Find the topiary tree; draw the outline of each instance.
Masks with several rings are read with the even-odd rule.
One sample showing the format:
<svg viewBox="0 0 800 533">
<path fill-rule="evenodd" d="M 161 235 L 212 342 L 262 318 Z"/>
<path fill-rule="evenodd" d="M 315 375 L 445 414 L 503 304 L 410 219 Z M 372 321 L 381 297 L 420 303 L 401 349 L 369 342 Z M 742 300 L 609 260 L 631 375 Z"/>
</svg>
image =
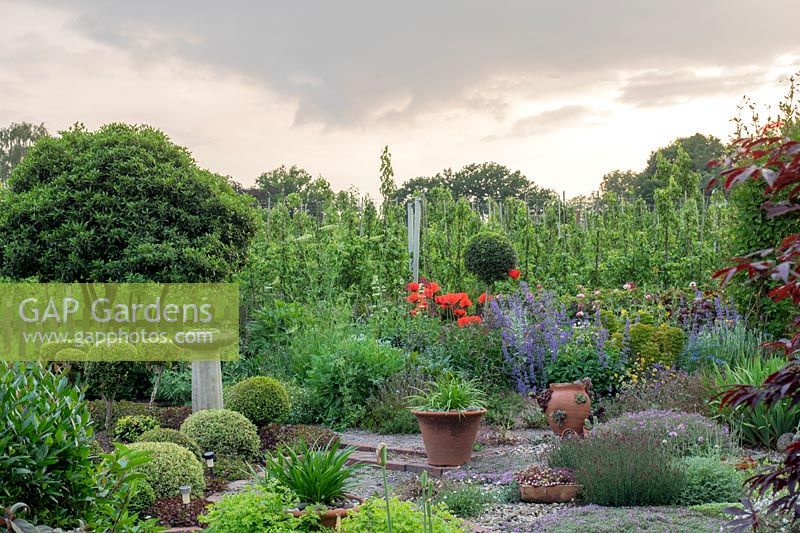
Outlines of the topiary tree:
<svg viewBox="0 0 800 533">
<path fill-rule="evenodd" d="M 154 491 L 156 498 L 166 498 L 180 495 L 179 487 L 183 485 L 190 485 L 192 494 L 198 497 L 204 494 L 205 486 L 204 467 L 191 451 L 176 444 L 165 442 L 141 442 L 128 445 L 130 449 L 140 451 L 149 452 L 151 461 L 138 466 L 134 470 L 136 474 L 141 474 Z"/>
<path fill-rule="evenodd" d="M 214 451 L 218 456 L 251 460 L 258 452 L 260 442 L 257 429 L 249 420 L 240 413 L 224 409 L 211 409 L 197 412 L 188 417 L 181 426 L 181 431 L 196 441 L 203 451 Z"/>
<path fill-rule="evenodd" d="M 486 286 L 488 291 L 495 282 L 505 279 L 511 270 L 515 268 L 517 261 L 517 257 L 510 240 L 505 236 L 494 232 L 484 231 L 474 236 L 467 245 L 464 256 L 465 268 L 474 275 Z"/>
<path fill-rule="evenodd" d="M 199 168 L 187 150 L 172 143 L 165 134 L 151 127 L 111 124 L 92 132 L 80 125 L 63 132 L 57 137 L 44 137 L 31 147 L 22 161 L 12 172 L 7 193 L 0 196 L 0 275 L 19 280 L 33 278 L 41 282 L 216 282 L 224 280 L 243 266 L 260 220 L 252 197 L 235 192 L 224 177 Z M 221 380 L 218 362 L 208 364 L 196 362 L 212 382 L 213 397 L 207 403 L 221 405 Z"/>
<path fill-rule="evenodd" d="M 124 443 L 128 443 L 134 441 L 138 436 L 147 431 L 155 429 L 160 427 L 158 420 L 151 416 L 147 415 L 122 416 L 116 423 L 114 433 L 117 440 Z"/>
<path fill-rule="evenodd" d="M 127 343 L 117 343 L 112 345 L 99 345 L 91 348 L 88 355 L 92 360 L 86 362 L 83 366 L 83 379 L 85 384 L 99 394 L 105 405 L 105 428 L 109 431 L 112 427 L 113 411 L 114 403 L 118 394 L 124 389 L 127 383 L 128 374 L 131 368 L 131 361 L 136 359 L 136 347 Z"/>
<path fill-rule="evenodd" d="M 227 408 L 240 413 L 246 417 L 258 427 L 271 423 L 283 423 L 290 413 L 290 399 L 286 387 L 279 381 L 270 377 L 256 376 L 244 380 L 234 385 L 228 392 L 226 399 Z"/>
</svg>

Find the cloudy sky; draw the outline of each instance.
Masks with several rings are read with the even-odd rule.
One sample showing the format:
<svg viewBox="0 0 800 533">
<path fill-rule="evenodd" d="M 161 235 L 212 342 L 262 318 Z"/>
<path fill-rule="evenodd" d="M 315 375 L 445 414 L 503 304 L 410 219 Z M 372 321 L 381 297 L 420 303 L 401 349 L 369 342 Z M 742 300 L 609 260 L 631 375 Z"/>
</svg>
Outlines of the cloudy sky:
<svg viewBox="0 0 800 533">
<path fill-rule="evenodd" d="M 0 0 L 0 126 L 15 121 L 44 122 L 52 132 L 81 121 L 91 128 L 113 121 L 151 124 L 165 131 L 175 142 L 189 147 L 201 165 L 250 185 L 257 175 L 282 163 L 297 164 L 328 178 L 337 190 L 353 185 L 374 194 L 378 188 L 379 152 L 389 144 L 398 181 L 473 162 L 497 161 L 519 170 L 543 186 L 575 195 L 596 190 L 602 175 L 613 168 L 642 168 L 650 150 L 696 131 L 729 138 L 737 105 L 744 93 L 763 103 L 776 103 L 784 92 L 786 76 L 800 69 L 800 3 L 796 0 L 628 0 L 492 1 L 456 0 L 388 2 L 376 1 L 118 1 Z"/>
</svg>

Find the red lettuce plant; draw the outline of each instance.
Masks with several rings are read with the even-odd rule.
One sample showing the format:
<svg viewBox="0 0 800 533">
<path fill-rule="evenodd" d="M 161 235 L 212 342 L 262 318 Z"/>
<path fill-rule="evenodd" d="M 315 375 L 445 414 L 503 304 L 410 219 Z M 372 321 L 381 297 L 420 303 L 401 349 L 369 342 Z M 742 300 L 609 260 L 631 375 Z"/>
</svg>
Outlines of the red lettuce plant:
<svg viewBox="0 0 800 533">
<path fill-rule="evenodd" d="M 800 213 L 800 142 L 784 137 L 780 133 L 781 123 L 766 125 L 756 138 L 740 139 L 734 143 L 735 152 L 724 160 L 712 162 L 712 166 L 719 166 L 723 168 L 708 187 L 713 187 L 717 181 L 722 181 L 726 190 L 748 180 L 758 180 L 764 183 L 765 202 L 761 205 L 768 217 L 784 216 Z M 724 284 L 740 272 L 752 279 L 767 279 L 777 283 L 768 294 L 775 301 L 790 300 L 796 305 L 800 305 L 800 232 L 787 235 L 775 248 L 756 251 L 746 256 L 735 258 L 733 266 L 722 269 L 714 275 Z M 753 407 L 759 404 L 772 405 L 787 399 L 793 405 L 800 404 L 800 315 L 793 322 L 796 331 L 792 337 L 768 344 L 773 348 L 785 352 L 788 361 L 785 367 L 771 375 L 759 387 L 736 385 L 721 393 L 721 404 L 731 406 L 746 405 Z M 757 473 L 747 481 L 757 496 L 777 495 L 768 508 L 768 512 L 787 514 L 794 523 L 800 521 L 800 442 L 795 442 L 786 449 L 783 462 Z M 743 530 L 751 528 L 759 529 L 763 523 L 750 502 L 745 500 L 745 510 L 736 512 L 740 517 L 736 524 Z"/>
</svg>

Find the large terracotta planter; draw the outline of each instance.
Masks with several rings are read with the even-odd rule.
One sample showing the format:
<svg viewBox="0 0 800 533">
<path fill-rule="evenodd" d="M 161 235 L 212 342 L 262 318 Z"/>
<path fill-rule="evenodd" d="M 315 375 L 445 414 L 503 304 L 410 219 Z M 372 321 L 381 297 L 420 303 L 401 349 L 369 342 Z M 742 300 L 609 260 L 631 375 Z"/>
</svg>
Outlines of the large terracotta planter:
<svg viewBox="0 0 800 533">
<path fill-rule="evenodd" d="M 434 466 L 459 466 L 469 461 L 480 424 L 481 419 L 486 412 L 486 408 L 472 411 L 457 411 L 441 412 L 412 410 L 418 421 L 427 455 L 428 464 Z"/>
<path fill-rule="evenodd" d="M 590 415 L 591 402 L 584 384 L 580 383 L 559 383 L 549 385 L 552 394 L 545 410 L 549 426 L 554 433 L 560 436 L 573 434 L 577 436 L 583 435 L 585 421 Z M 560 425 L 552 414 L 558 411 L 563 411 L 566 415 Z M 581 394 L 585 401 L 581 403 L 577 400 L 581 399 Z"/>
<path fill-rule="evenodd" d="M 580 485 L 560 485 L 545 487 L 526 485 L 520 484 L 520 497 L 523 502 L 536 503 L 565 503 L 574 499 L 577 495 L 580 489 Z"/>
</svg>

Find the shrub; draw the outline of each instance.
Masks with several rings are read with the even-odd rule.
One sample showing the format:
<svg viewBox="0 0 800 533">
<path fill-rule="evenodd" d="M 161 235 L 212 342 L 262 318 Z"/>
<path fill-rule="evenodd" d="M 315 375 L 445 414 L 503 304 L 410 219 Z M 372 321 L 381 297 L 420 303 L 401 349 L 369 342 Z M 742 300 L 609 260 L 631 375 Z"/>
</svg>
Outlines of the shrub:
<svg viewBox="0 0 800 533">
<path fill-rule="evenodd" d="M 379 343 L 371 338 L 351 336 L 344 338 L 333 339 L 327 343 L 318 343 L 311 347 L 312 351 L 308 354 L 294 354 L 301 357 L 309 355 L 308 366 L 306 372 L 305 386 L 310 392 L 310 411 L 314 413 L 315 421 L 324 423 L 332 427 L 353 427 L 363 420 L 368 398 L 375 393 L 386 379 L 400 370 L 404 364 L 404 355 L 401 351 Z"/>
<path fill-rule="evenodd" d="M 718 455 L 734 448 L 734 441 L 726 427 L 695 413 L 686 413 L 670 410 L 648 410 L 635 413 L 627 413 L 598 426 L 593 432 L 603 435 L 609 435 L 623 437 L 642 436 L 658 444 L 674 457 Z"/>
<path fill-rule="evenodd" d="M 256 487 L 239 493 L 226 495 L 219 501 L 210 506 L 207 513 L 197 518 L 200 522 L 207 525 L 209 532 L 223 533 L 234 532 L 283 532 L 304 530 L 303 525 L 308 519 L 295 518 L 292 514 L 286 512 L 286 508 L 291 508 L 297 504 L 296 497 L 289 491 L 272 482 L 268 488 Z"/>
<path fill-rule="evenodd" d="M 341 532 L 346 533 L 388 533 L 386 499 L 374 497 L 366 500 L 357 513 L 351 513 L 341 521 Z M 389 507 L 392 519 L 392 533 L 418 533 L 423 530 L 424 514 L 412 502 L 399 500 L 393 496 L 389 501 Z M 435 533 L 462 533 L 468 530 L 441 504 L 433 506 L 431 515 L 432 529 L 427 530 Z"/>
<path fill-rule="evenodd" d="M 775 446 L 781 434 L 795 432 L 800 422 L 800 405 L 791 406 L 791 399 L 786 399 L 769 406 L 758 404 L 754 406 L 742 405 L 734 409 L 722 408 L 718 399 L 713 399 L 711 405 L 717 417 L 736 429 L 745 444 L 756 446 Z M 781 369 L 786 363 L 786 358 L 779 356 L 765 357 L 757 356 L 740 360 L 731 364 L 726 363 L 706 371 L 709 390 L 715 395 L 722 390 L 734 384 L 761 386 L 767 377 Z"/>
<path fill-rule="evenodd" d="M 367 407 L 363 424 L 365 428 L 380 434 L 408 434 L 419 433 L 419 426 L 414 415 L 407 408 L 407 398 L 424 384 L 421 375 L 415 372 L 405 371 L 388 378 L 383 387 L 367 400 Z"/>
<path fill-rule="evenodd" d="M 722 462 L 716 457 L 688 457 L 681 460 L 686 474 L 686 483 L 679 499 L 681 505 L 691 505 L 738 501 L 742 494 L 743 477 L 739 474 L 735 468 Z"/>
<path fill-rule="evenodd" d="M 127 416 L 134 416 L 149 415 L 155 417 L 159 422 L 162 428 L 179 429 L 184 420 L 191 414 L 191 407 L 164 407 L 154 406 L 151 410 L 147 403 L 122 400 L 114 403 L 112 418 L 112 426 L 121 418 Z M 105 429 L 104 421 L 105 417 L 105 404 L 100 400 L 94 400 L 89 402 L 90 413 L 95 426 L 100 429 Z"/>
<path fill-rule="evenodd" d="M 656 326 L 642 322 L 630 326 L 629 343 L 631 353 L 641 357 L 649 364 L 657 363 L 665 365 L 673 365 L 682 353 L 686 342 L 686 334 L 679 328 L 664 324 Z"/>
<path fill-rule="evenodd" d="M 145 511 L 153 505 L 156 499 L 155 493 L 151 485 L 146 481 L 142 479 L 137 482 L 135 487 L 132 492 L 129 503 L 129 509 L 133 512 L 139 513 Z"/>
<path fill-rule="evenodd" d="M 257 429 L 249 420 L 239 413 L 224 409 L 217 410 L 204 410 L 193 414 L 186 419 L 181 427 L 181 431 L 195 440 L 203 451 L 213 451 L 219 456 L 227 456 L 249 460 L 253 458 L 258 453 L 259 443 Z"/>
<path fill-rule="evenodd" d="M 165 498 L 179 495 L 179 486 L 190 485 L 195 496 L 200 496 L 204 493 L 205 487 L 204 467 L 196 457 L 188 450 L 176 444 L 165 442 L 142 442 L 128 445 L 133 450 L 150 452 L 151 461 L 137 467 L 136 472 L 143 475 L 154 491 L 156 498 Z"/>
<path fill-rule="evenodd" d="M 0 368 L 0 418 L 3 428 L 0 432 L 0 502 L 9 505 L 19 501 L 28 504 L 31 510 L 30 519 L 55 526 L 73 526 L 89 505 L 95 488 L 95 465 L 92 460 L 93 431 L 88 408 L 79 389 L 69 383 L 65 377 L 56 376 L 39 365 L 18 363 L 9 364 L 1 363 Z"/>
<path fill-rule="evenodd" d="M 673 507 L 666 508 L 660 507 L 614 508 L 589 505 L 569 508 L 546 515 L 533 522 L 531 530 L 540 533 L 637 533 L 649 531 L 656 532 L 714 532 L 723 531 L 729 519 L 707 516 L 697 511 Z"/>
<path fill-rule="evenodd" d="M 276 453 L 268 452 L 266 456 L 265 477 L 255 476 L 255 480 L 258 484 L 264 480 L 276 480 L 299 498 L 302 503 L 333 505 L 342 500 L 355 483 L 351 476 L 362 464 L 347 465 L 347 461 L 357 449 L 353 447 L 341 448 L 338 442 L 331 442 L 321 448 L 310 446 L 304 441 L 300 441 L 296 446 L 280 448 Z"/>
<path fill-rule="evenodd" d="M 463 518 L 473 518 L 479 516 L 484 513 L 489 506 L 494 500 L 493 496 L 483 490 L 479 486 L 468 484 L 458 486 L 446 489 L 440 492 L 436 498 L 437 502 L 444 504 L 448 510 L 456 516 Z"/>
<path fill-rule="evenodd" d="M 187 435 L 177 430 L 166 428 L 155 428 L 144 432 L 134 439 L 135 442 L 168 442 L 179 445 L 193 453 L 198 459 L 202 459 L 202 452 L 196 441 Z"/>
<path fill-rule="evenodd" d="M 137 415 L 133 416 L 126 416 L 119 419 L 115 425 L 115 435 L 116 439 L 122 442 L 127 443 L 134 441 L 143 433 L 149 430 L 155 429 L 160 427 L 159 423 L 154 417 L 147 415 Z"/>
<path fill-rule="evenodd" d="M 550 467 L 573 469 L 582 489 L 582 498 L 591 503 L 615 507 L 622 506 L 667 505 L 675 503 L 685 486 L 685 475 L 682 469 L 673 461 L 669 450 L 645 434 L 622 435 L 613 433 L 599 434 L 592 433 L 588 438 L 563 440 L 552 453 L 550 459 Z"/>
<path fill-rule="evenodd" d="M 268 423 L 283 423 L 290 413 L 290 399 L 285 386 L 274 378 L 258 376 L 249 378 L 236 384 L 228 390 L 225 403 L 228 409 L 241 413 L 257 426 L 261 426 Z"/>
<path fill-rule="evenodd" d="M 560 346 L 557 357 L 547 367 L 547 377 L 549 383 L 571 383 L 587 377 L 591 379 L 594 392 L 603 395 L 610 395 L 617 391 L 618 380 L 617 376 L 623 373 L 623 366 L 620 360 L 619 351 L 609 343 L 605 343 L 607 333 L 602 329 L 586 328 L 575 333 L 570 341 Z"/>
<path fill-rule="evenodd" d="M 708 401 L 708 395 L 702 375 L 698 373 L 688 373 L 683 370 L 665 367 L 660 365 L 653 365 L 642 373 L 636 381 L 626 383 L 618 395 L 612 400 L 604 402 L 605 410 L 605 416 L 611 418 L 624 414 L 652 409 L 669 409 L 692 413 L 708 414 L 709 410 Z"/>
<path fill-rule="evenodd" d="M 90 391 L 100 396 L 105 403 L 104 428 L 112 428 L 113 409 L 117 396 L 125 387 L 132 360 L 136 359 L 134 346 L 126 343 L 120 343 L 110 350 L 114 357 L 114 361 L 110 361 L 105 351 L 98 347 L 90 352 L 94 359 L 84 364 L 83 378 Z"/>
<path fill-rule="evenodd" d="M 294 385 L 288 385 L 287 390 L 290 400 L 290 411 L 287 417 L 286 423 L 291 424 L 310 424 L 315 422 L 315 418 L 311 408 L 312 400 L 312 394 L 310 390 L 304 386 Z"/>
<path fill-rule="evenodd" d="M 464 262 L 466 269 L 474 275 L 486 286 L 490 286 L 499 281 L 507 279 L 509 271 L 515 268 L 517 260 L 516 254 L 510 241 L 506 236 L 492 232 L 484 231 L 473 236 L 467 245 L 464 254 Z"/>
<path fill-rule="evenodd" d="M 532 415 L 528 410 L 530 402 L 526 402 L 522 395 L 511 392 L 491 395 L 488 399 L 485 420 L 488 425 L 503 430 L 509 430 L 515 427 L 521 414 Z"/>
</svg>

